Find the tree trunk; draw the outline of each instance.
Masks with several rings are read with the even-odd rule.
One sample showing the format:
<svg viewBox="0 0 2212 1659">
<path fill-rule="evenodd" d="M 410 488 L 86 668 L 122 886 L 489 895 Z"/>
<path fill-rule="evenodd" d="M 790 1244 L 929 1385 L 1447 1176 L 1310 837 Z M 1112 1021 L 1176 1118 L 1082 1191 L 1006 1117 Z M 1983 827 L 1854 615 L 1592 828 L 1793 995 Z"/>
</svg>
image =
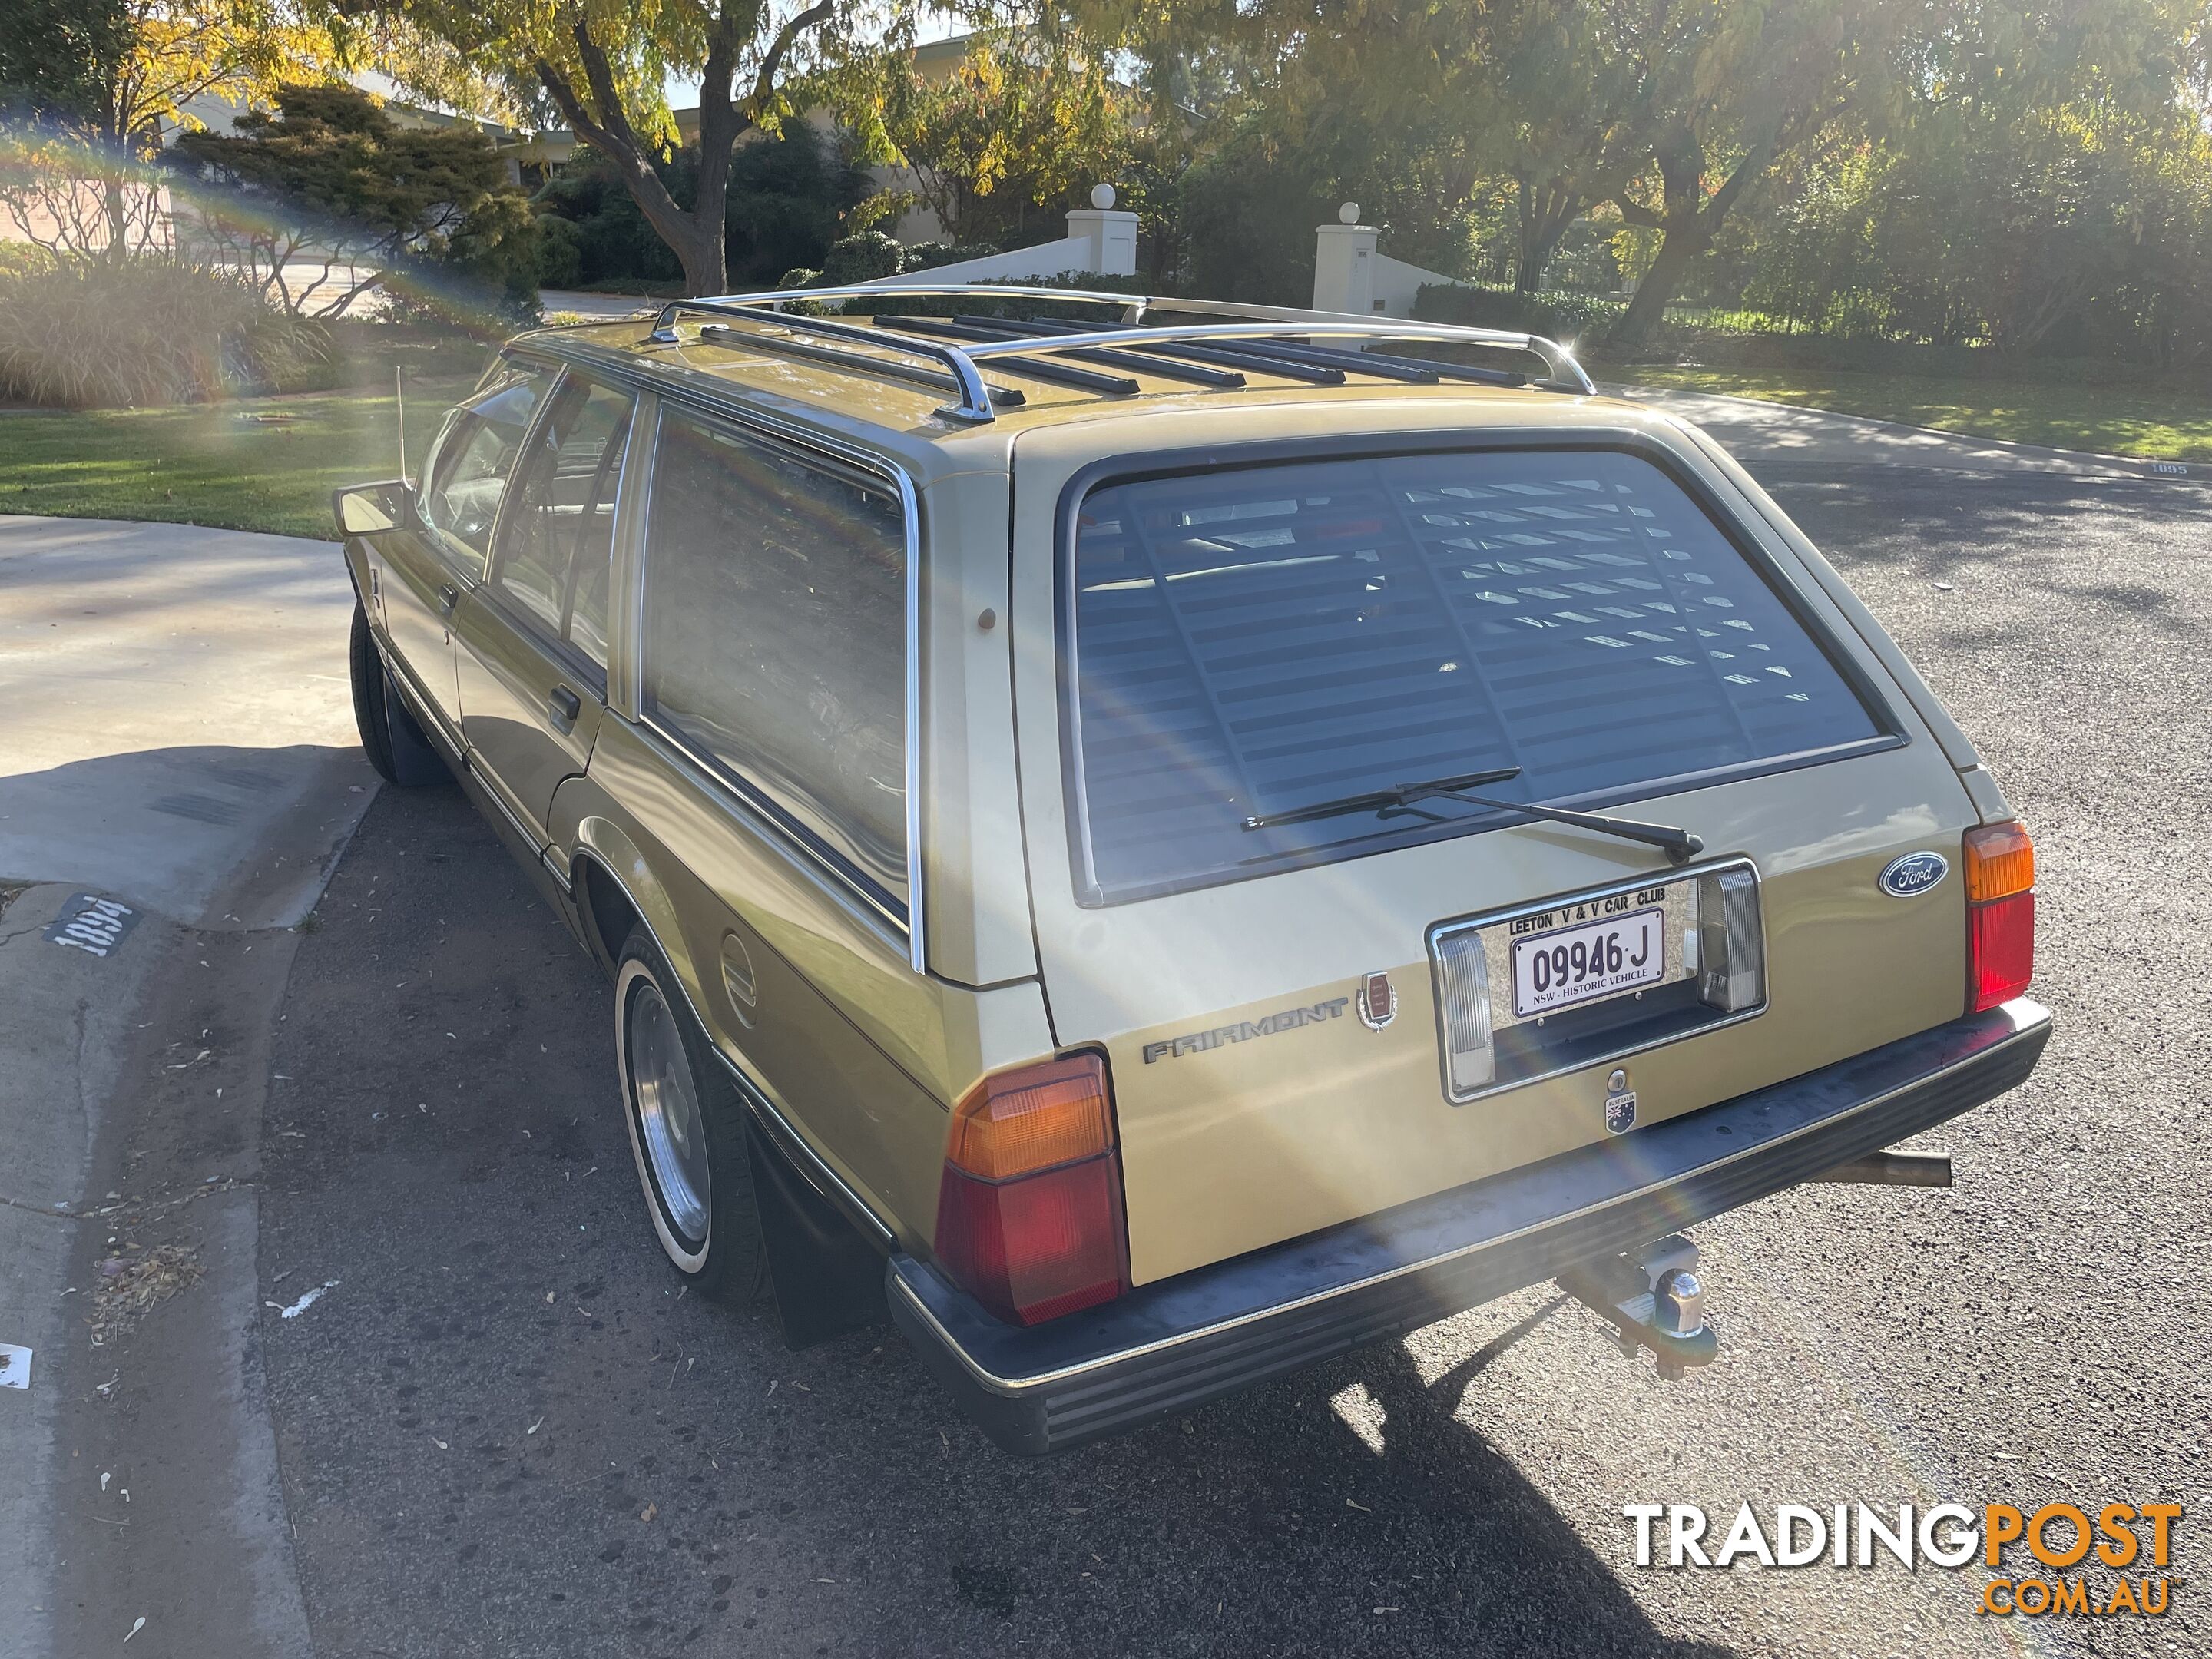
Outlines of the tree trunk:
<svg viewBox="0 0 2212 1659">
<path fill-rule="evenodd" d="M 570 26 L 594 109 L 588 108 L 564 72 L 542 58 L 533 65 L 538 76 L 577 136 L 616 162 L 625 187 L 654 231 L 677 255 L 684 268 L 687 296 L 703 297 L 727 292 L 726 210 L 732 154 L 738 139 L 754 126 L 778 87 L 782 62 L 799 39 L 834 15 L 838 0 L 820 0 L 785 21 L 761 54 L 747 97 L 738 100 L 733 85 L 741 55 L 766 11 L 762 0 L 723 0 L 710 27 L 702 79 L 697 183 L 694 204 L 688 211 L 674 201 L 629 121 L 616 74 L 605 50 L 581 18 Z"/>
<path fill-rule="evenodd" d="M 1558 182 L 1540 182 L 1524 174 L 1516 179 L 1519 222 L 1519 235 L 1515 269 L 1516 292 L 1525 296 L 1538 292 L 1548 266 L 1583 205 L 1575 192 Z"/>
<path fill-rule="evenodd" d="M 106 222 L 106 244 L 102 255 L 106 264 L 119 265 L 126 263 L 133 251 L 131 207 L 128 196 L 130 183 L 123 175 L 121 163 L 111 156 L 102 184 L 102 211 Z"/>
<path fill-rule="evenodd" d="M 1664 225 L 1662 245 L 1652 266 L 1640 282 L 1628 309 L 1613 337 L 1623 343 L 1642 343 L 1663 320 L 1666 306 L 1679 289 L 1692 264 L 1710 242 L 1710 232 L 1692 216 L 1689 221 L 1670 220 Z"/>
<path fill-rule="evenodd" d="M 688 219 L 684 235 L 671 244 L 684 268 L 686 296 L 709 297 L 727 293 L 726 247 L 722 211 L 726 195 L 726 179 L 710 201 L 704 187 Z"/>
</svg>

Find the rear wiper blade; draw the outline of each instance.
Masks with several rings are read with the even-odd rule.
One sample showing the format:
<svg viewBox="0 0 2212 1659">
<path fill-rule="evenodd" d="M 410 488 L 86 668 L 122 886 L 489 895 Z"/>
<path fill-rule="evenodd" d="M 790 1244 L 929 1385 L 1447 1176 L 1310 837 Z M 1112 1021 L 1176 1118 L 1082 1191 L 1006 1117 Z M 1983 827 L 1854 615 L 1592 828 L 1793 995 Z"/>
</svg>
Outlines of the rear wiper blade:
<svg viewBox="0 0 2212 1659">
<path fill-rule="evenodd" d="M 1279 814 L 1248 816 L 1242 823 L 1246 831 L 1358 811 L 1373 811 L 1386 816 L 1416 808 L 1423 799 L 1450 799 L 1498 811 L 1520 813 L 1656 847 L 1666 853 L 1671 862 L 1680 865 L 1705 849 L 1701 837 L 1678 827 L 1470 794 L 1470 789 L 1517 776 L 1522 769 L 1513 767 L 1458 777 L 1406 785 L 1288 810 Z"/>
<path fill-rule="evenodd" d="M 1519 775 L 1522 769 L 1517 765 L 1419 782 L 1396 785 L 1385 789 L 1345 796 L 1269 814 L 1247 816 L 1241 823 L 1246 831 L 1360 811 L 1405 807 L 1422 799 L 1510 780 Z"/>
</svg>

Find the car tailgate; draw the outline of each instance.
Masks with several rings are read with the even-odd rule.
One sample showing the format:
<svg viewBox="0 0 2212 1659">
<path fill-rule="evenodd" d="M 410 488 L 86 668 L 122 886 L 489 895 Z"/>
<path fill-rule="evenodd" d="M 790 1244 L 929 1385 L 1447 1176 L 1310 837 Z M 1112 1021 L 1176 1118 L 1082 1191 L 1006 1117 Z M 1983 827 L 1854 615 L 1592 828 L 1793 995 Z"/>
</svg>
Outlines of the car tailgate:
<svg viewBox="0 0 2212 1659">
<path fill-rule="evenodd" d="M 1222 866 L 1198 882 L 1107 893 L 1085 861 L 1084 814 L 1115 811 L 1200 764 L 1176 751 L 1117 775 L 1113 800 L 1085 801 L 1054 644 L 1073 570 L 1042 555 L 1077 520 L 1066 489 L 1082 447 L 1061 432 L 1025 434 L 1016 497 L 1014 619 L 1024 831 L 1043 981 L 1058 1042 L 1101 1046 L 1109 1058 L 1121 1146 L 1132 1279 L 1140 1285 L 1660 1121 L 1934 1026 L 1960 1014 L 1966 973 L 1960 836 L 1976 818 L 1957 772 L 1875 665 L 1836 645 L 1850 628 L 1816 592 L 1790 600 L 1844 657 L 1887 731 L 1839 751 L 1700 786 L 1629 796 L 1619 814 L 1692 830 L 1704 848 L 1682 872 L 1651 847 L 1563 824 L 1522 821 L 1292 867 Z M 1655 890 L 1692 872 L 1723 871 L 1753 899 L 1733 913 L 1737 962 L 1760 957 L 1756 998 L 1696 1018 L 1590 1035 L 1565 1013 L 1528 1013 L 1581 1034 L 1564 1046 L 1524 1029 L 1517 1068 L 1504 1064 L 1516 1010 L 1511 933 L 1571 927 L 1587 918 L 1655 910 L 1675 942 L 1656 993 L 1694 984 L 1679 891 Z M 1495 918 L 1504 934 L 1482 937 L 1500 1070 L 1487 1085 L 1452 1081 L 1441 994 L 1452 929 Z M 1586 658 L 1620 663 L 1626 629 L 1572 609 L 1604 603 L 1553 590 L 1543 603 L 1590 636 Z M 1244 612 L 1171 601 L 1213 639 L 1182 633 L 1186 653 L 1238 652 Z M 1260 559 L 1264 536 L 1218 507 L 1206 560 Z M 1901 897 L 1884 890 L 1881 874 L 1901 856 L 1933 852 L 1952 872 Z M 1155 553 L 1152 568 L 1117 574 L 1116 589 L 1175 592 Z M 1638 648 L 1684 673 L 1718 675 L 1711 669 L 1658 644 Z M 1364 507 L 1355 533 L 1381 545 L 1392 528 Z M 1322 559 L 1285 546 L 1274 565 L 1317 566 Z M 1700 637 L 1751 651 L 1761 644 L 1698 629 Z M 1233 818 L 1216 843 L 1240 851 Z M 1119 690 L 1146 694 L 1146 668 Z M 1370 587 L 1392 580 L 1386 551 Z M 1728 906 L 1705 889 L 1705 918 Z M 1172 443 L 1172 416 L 1150 428 Z M 1285 496 L 1315 485 L 1269 484 Z"/>
</svg>

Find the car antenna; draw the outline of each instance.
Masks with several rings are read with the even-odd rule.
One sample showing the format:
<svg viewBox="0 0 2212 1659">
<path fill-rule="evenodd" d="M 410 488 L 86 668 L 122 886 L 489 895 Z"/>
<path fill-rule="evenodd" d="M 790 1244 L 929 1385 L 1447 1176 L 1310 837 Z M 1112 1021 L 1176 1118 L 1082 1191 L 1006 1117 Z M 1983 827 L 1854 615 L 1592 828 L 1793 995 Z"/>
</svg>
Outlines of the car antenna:
<svg viewBox="0 0 2212 1659">
<path fill-rule="evenodd" d="M 398 425 L 398 479 L 404 487 L 408 483 L 407 473 L 404 392 L 404 366 L 394 364 L 396 407 Z"/>
</svg>

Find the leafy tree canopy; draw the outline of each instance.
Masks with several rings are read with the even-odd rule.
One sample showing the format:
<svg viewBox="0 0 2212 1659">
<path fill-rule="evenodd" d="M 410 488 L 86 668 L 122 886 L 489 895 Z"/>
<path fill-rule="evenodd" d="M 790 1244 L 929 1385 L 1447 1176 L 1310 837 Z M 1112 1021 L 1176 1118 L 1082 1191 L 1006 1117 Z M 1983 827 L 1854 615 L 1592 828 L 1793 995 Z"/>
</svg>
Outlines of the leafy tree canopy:
<svg viewBox="0 0 2212 1659">
<path fill-rule="evenodd" d="M 648 222 L 679 258 L 691 293 L 714 293 L 726 288 L 725 216 L 732 147 L 749 131 L 776 132 L 796 112 L 789 82 L 848 48 L 867 0 L 330 0 L 341 38 L 361 61 L 373 63 L 415 90 L 455 103 L 473 96 L 495 96 L 502 113 L 538 126 L 562 124 L 608 159 Z M 696 182 L 691 204 L 679 204 L 655 164 L 678 138 L 660 89 L 670 77 L 699 82 Z"/>
<path fill-rule="evenodd" d="M 52 121 L 77 126 L 94 118 L 118 66 L 130 55 L 133 39 L 133 20 L 126 0 L 10 0 L 0 11 L 0 116 Z"/>
<path fill-rule="evenodd" d="M 332 315 L 404 266 L 455 261 L 527 283 L 532 226 L 526 197 L 508 181 L 507 162 L 472 124 L 403 127 L 368 96 L 349 87 L 281 88 L 274 113 L 256 110 L 238 119 L 231 134 L 202 131 L 181 135 L 174 146 L 181 161 L 223 193 L 201 192 L 203 220 L 215 234 L 244 253 L 273 298 L 293 311 L 313 307 Z M 307 283 L 290 280 L 287 269 L 309 260 L 322 266 L 322 276 Z"/>
</svg>

